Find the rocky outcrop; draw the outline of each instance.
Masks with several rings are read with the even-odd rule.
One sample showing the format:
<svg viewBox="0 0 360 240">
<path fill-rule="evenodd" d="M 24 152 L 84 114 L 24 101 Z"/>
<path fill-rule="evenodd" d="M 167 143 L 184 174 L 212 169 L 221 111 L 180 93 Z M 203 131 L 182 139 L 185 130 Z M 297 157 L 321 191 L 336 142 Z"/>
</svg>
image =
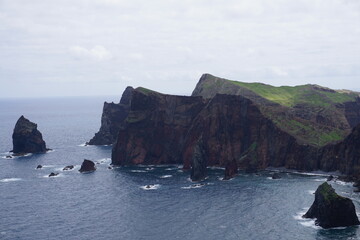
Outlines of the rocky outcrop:
<svg viewBox="0 0 360 240">
<path fill-rule="evenodd" d="M 216 166 L 227 167 L 225 179 L 233 176 L 238 168 L 250 173 L 269 167 L 283 167 L 306 171 L 318 170 L 331 171 L 339 170 L 347 174 L 360 173 L 359 160 L 360 152 L 360 125 L 342 142 L 324 147 L 306 144 L 302 140 L 280 127 L 278 122 L 268 114 L 297 116 L 300 122 L 290 122 L 296 125 L 307 119 L 324 125 L 331 124 L 325 116 L 331 113 L 324 110 L 315 117 L 304 110 L 311 106 L 305 105 L 297 105 L 293 108 L 302 108 L 291 113 L 287 109 L 256 94 L 248 89 L 236 88 L 230 83 L 223 84 L 224 79 L 211 79 L 209 86 L 208 76 L 204 75 L 195 90 L 192 97 L 166 95 L 142 88 L 135 89 L 132 93 L 128 114 L 121 125 L 117 136 L 117 140 L 112 149 L 112 164 L 117 165 L 148 164 L 183 164 L 184 169 L 191 169 L 191 177 L 195 182 L 207 177 L 207 166 Z M 307 86 L 319 94 L 327 95 L 334 92 L 327 89 L 311 85 Z M 219 91 L 229 92 L 232 94 L 218 94 Z M 265 111 L 264 107 L 275 111 Z M 340 104 L 339 109 L 344 106 Z"/>
<path fill-rule="evenodd" d="M 92 172 L 96 170 L 95 165 L 95 163 L 94 162 L 90 160 L 84 159 L 84 160 L 79 171 L 79 172 L 83 173 Z"/>
<path fill-rule="evenodd" d="M 269 166 L 290 168 L 302 170 L 312 170 L 317 168 L 316 148 L 298 144 L 295 138 L 279 129 L 268 119 L 264 117 L 256 105 L 251 101 L 241 96 L 229 95 L 217 95 L 212 99 L 207 101 L 199 97 L 187 97 L 166 95 L 139 89 L 134 91 L 130 111 L 124 125 L 119 132 L 117 141 L 113 148 L 112 157 L 112 164 L 117 165 L 146 164 L 183 164 L 185 169 L 193 168 L 191 175 L 193 180 L 197 181 L 206 178 L 206 166 L 227 166 L 228 162 L 235 160 L 240 168 L 246 169 L 250 166 L 255 169 L 262 169 Z"/>
<path fill-rule="evenodd" d="M 60 174 L 58 173 L 51 172 L 48 177 L 54 177 Z"/>
<path fill-rule="evenodd" d="M 332 144 L 324 147 L 319 151 L 319 169 L 327 171 L 332 171 L 339 170 L 346 175 L 353 176 L 353 179 L 348 179 L 355 181 L 358 179 L 360 180 L 360 124 L 355 127 L 347 137 L 342 141 L 336 144 Z"/>
<path fill-rule="evenodd" d="M 326 182 L 319 186 L 315 193 L 315 201 L 307 212 L 303 217 L 306 218 L 316 218 L 316 224 L 324 228 L 343 227 L 355 225 L 360 225 L 360 223 L 356 214 L 355 207 L 350 199 L 338 195 L 332 187 Z"/>
<path fill-rule="evenodd" d="M 194 119 L 203 108 L 205 104 L 201 97 L 192 97 L 165 95 L 142 88 L 138 88 L 133 93 L 129 115 L 125 121 L 123 126 L 119 131 L 116 143 L 113 145 L 112 158 L 112 164 L 117 165 L 148 164 L 182 164 L 182 156 L 184 143 L 189 129 Z"/>
<path fill-rule="evenodd" d="M 71 170 L 75 167 L 72 165 L 67 165 L 69 166 L 65 166 L 63 169 L 63 171 L 66 171 Z"/>
<path fill-rule="evenodd" d="M 244 97 L 256 104 L 264 116 L 270 119 L 282 130 L 293 136 L 296 140 L 302 144 L 317 146 L 323 146 L 329 143 L 338 141 L 344 138 L 351 130 L 355 126 L 360 123 L 360 106 L 359 93 L 350 91 L 337 91 L 311 84 L 293 87 L 282 87 L 280 88 L 260 83 L 245 83 L 232 81 L 214 76 L 210 74 L 203 74 L 191 96 L 201 96 L 207 99 L 213 98 L 216 94 L 239 95 Z"/>
<path fill-rule="evenodd" d="M 37 128 L 37 124 L 30 121 L 23 116 L 21 116 L 16 123 L 12 137 L 13 141 L 13 150 L 14 155 L 19 155 L 27 153 L 43 153 L 47 151 L 46 144 L 42 137 L 41 132 Z"/>
<path fill-rule="evenodd" d="M 206 179 L 207 175 L 207 156 L 202 137 L 200 137 L 200 138 L 194 147 L 191 163 L 191 177 L 192 181 L 201 181 Z"/>
<path fill-rule="evenodd" d="M 225 172 L 223 180 L 229 180 L 234 177 L 238 174 L 238 168 L 237 163 L 235 159 L 232 160 L 234 161 L 230 161 L 226 164 L 225 168 Z"/>
<path fill-rule="evenodd" d="M 131 87 L 127 87 L 124 92 L 120 101 L 120 103 L 109 103 L 105 102 L 103 107 L 103 111 L 101 119 L 101 126 L 99 131 L 95 135 L 87 144 L 90 145 L 110 145 L 114 143 L 121 125 L 122 125 L 128 114 L 130 106 L 132 95 L 134 89 Z"/>
</svg>

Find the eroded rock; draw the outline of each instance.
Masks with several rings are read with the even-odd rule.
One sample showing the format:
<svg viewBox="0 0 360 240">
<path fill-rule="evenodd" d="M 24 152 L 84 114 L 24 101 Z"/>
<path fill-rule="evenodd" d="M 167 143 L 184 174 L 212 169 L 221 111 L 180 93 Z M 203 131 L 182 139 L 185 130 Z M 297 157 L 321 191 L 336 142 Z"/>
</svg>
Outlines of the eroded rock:
<svg viewBox="0 0 360 240">
<path fill-rule="evenodd" d="M 315 223 L 320 226 L 324 228 L 344 227 L 349 226 L 356 225 L 360 225 L 360 223 L 356 214 L 355 207 L 352 201 L 348 198 L 338 195 L 332 187 L 326 182 L 319 186 L 315 193 L 315 201 L 307 212 L 303 217 L 306 218 L 316 218 Z"/>
</svg>

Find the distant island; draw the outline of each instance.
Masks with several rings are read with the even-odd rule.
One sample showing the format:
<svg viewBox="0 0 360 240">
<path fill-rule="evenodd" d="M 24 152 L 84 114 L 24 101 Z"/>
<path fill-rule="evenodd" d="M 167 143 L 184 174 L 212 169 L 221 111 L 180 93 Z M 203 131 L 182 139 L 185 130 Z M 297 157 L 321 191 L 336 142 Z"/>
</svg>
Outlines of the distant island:
<svg viewBox="0 0 360 240">
<path fill-rule="evenodd" d="M 100 130 L 88 144 L 97 145 L 113 144 L 112 157 L 112 164 L 117 165 L 150 164 L 183 164 L 184 169 L 191 169 L 191 177 L 195 182 L 207 177 L 207 166 L 216 166 L 225 167 L 225 179 L 229 179 L 239 168 L 248 171 L 256 171 L 270 167 L 282 167 L 304 171 L 320 170 L 327 171 L 339 171 L 353 179 L 358 180 L 360 173 L 360 98 L 358 92 L 346 90 L 334 90 L 324 87 L 310 84 L 292 87 L 285 86 L 276 87 L 260 83 L 247 83 L 228 80 L 204 73 L 191 96 L 178 96 L 164 94 L 140 87 L 135 89 L 128 87 L 124 93 L 120 103 L 105 103 Z"/>
</svg>

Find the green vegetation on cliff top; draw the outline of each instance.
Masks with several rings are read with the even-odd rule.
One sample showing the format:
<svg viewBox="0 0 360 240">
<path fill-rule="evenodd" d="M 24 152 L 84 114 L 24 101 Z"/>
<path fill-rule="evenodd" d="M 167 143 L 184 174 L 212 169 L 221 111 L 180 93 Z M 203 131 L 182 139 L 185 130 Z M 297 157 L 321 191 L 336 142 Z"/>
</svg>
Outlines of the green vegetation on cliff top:
<svg viewBox="0 0 360 240">
<path fill-rule="evenodd" d="M 291 87 L 289 86 L 285 86 L 277 87 L 260 83 L 247 83 L 243 82 L 231 81 L 232 83 L 248 89 L 266 99 L 277 103 L 284 106 L 292 107 L 298 104 L 304 103 L 316 106 L 324 107 L 328 107 L 332 105 L 332 104 L 348 102 L 349 101 L 354 101 L 356 96 L 359 96 L 355 93 L 348 93 L 331 90 L 330 89 L 315 85 L 303 85 Z"/>
<path fill-rule="evenodd" d="M 273 121 L 279 128 L 292 135 L 302 143 L 317 146 L 323 146 L 329 143 L 342 140 L 350 131 L 350 126 L 346 127 L 348 125 L 344 111 L 340 104 L 347 102 L 355 102 L 357 97 L 359 97 L 359 93 L 350 91 L 340 90 L 334 90 L 321 86 L 309 84 L 291 87 L 292 86 L 283 86 L 277 87 L 260 83 L 250 83 L 234 81 L 221 78 L 208 74 L 204 74 L 193 94 L 195 96 L 201 96 L 209 98 L 215 95 L 216 93 L 241 95 L 252 100 L 257 105 L 264 115 Z M 279 104 L 278 106 L 269 104 L 261 99 Z M 246 89 L 250 91 L 241 91 Z"/>
</svg>

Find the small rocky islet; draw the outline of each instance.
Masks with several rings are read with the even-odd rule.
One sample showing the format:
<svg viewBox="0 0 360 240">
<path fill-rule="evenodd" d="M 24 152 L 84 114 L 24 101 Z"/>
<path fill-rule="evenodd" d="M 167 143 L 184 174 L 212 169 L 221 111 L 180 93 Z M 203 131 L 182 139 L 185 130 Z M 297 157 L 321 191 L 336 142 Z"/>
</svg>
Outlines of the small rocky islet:
<svg viewBox="0 0 360 240">
<path fill-rule="evenodd" d="M 44 153 L 51 149 L 47 149 L 45 141 L 44 142 L 41 132 L 37 128 L 37 124 L 33 123 L 22 115 L 17 121 L 14 129 L 12 137 L 13 145 L 13 149 L 12 151 L 14 156 L 20 156 L 29 153 Z"/>
<path fill-rule="evenodd" d="M 315 193 L 315 198 L 314 202 L 310 208 L 303 217 L 306 218 L 316 218 L 315 223 L 320 226 L 324 228 L 347 227 L 347 226 L 360 225 L 360 223 L 356 214 L 355 207 L 352 201 L 348 198 L 343 197 L 337 194 L 330 184 L 326 182 L 318 187 Z"/>
</svg>

